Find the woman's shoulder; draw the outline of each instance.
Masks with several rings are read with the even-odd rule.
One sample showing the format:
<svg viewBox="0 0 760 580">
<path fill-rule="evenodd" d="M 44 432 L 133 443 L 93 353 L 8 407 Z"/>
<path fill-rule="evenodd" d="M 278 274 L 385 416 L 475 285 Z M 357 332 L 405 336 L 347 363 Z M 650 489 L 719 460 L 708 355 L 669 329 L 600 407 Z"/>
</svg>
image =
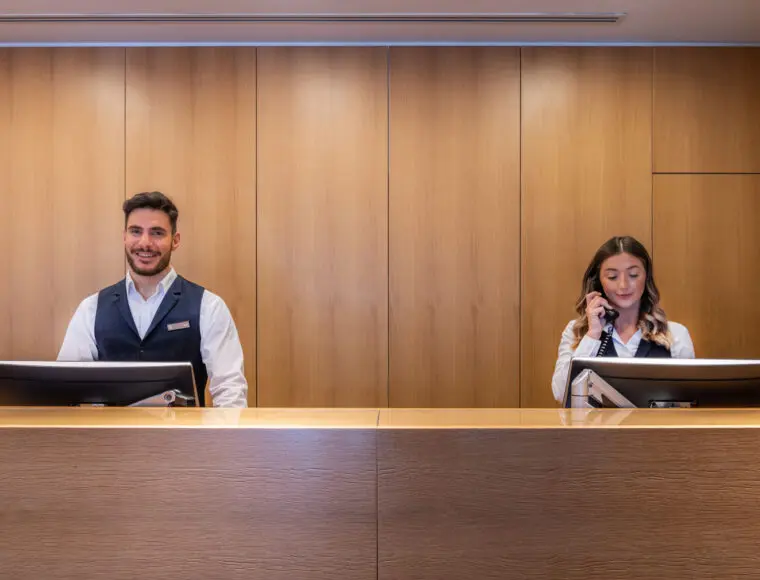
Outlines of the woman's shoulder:
<svg viewBox="0 0 760 580">
<path fill-rule="evenodd" d="M 671 333 L 674 337 L 687 335 L 689 334 L 688 330 L 686 326 L 680 323 L 670 320 L 668 322 L 668 327 Z"/>
<path fill-rule="evenodd" d="M 578 319 L 571 319 L 565 326 L 563 330 L 563 335 L 565 335 L 569 333 L 572 334 L 573 330 L 573 328 L 577 320 Z"/>
<path fill-rule="evenodd" d="M 668 323 L 669 331 L 672 337 L 672 343 L 670 349 L 673 358 L 696 358 L 693 341 L 686 326 L 677 322 L 669 321 Z"/>
</svg>

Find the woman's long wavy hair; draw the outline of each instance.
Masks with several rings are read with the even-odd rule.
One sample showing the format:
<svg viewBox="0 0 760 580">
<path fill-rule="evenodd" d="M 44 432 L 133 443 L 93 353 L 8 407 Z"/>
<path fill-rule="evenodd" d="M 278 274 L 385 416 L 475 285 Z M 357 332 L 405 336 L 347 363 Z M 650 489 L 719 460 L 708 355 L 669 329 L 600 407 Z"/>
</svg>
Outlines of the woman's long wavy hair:
<svg viewBox="0 0 760 580">
<path fill-rule="evenodd" d="M 659 304 L 660 300 L 660 295 L 654 280 L 652 262 L 651 258 L 645 247 L 633 237 L 627 236 L 618 236 L 610 239 L 599 248 L 588 267 L 583 277 L 581 294 L 576 304 L 576 311 L 579 316 L 575 321 L 573 328 L 574 336 L 573 348 L 575 349 L 588 330 L 589 325 L 586 313 L 586 295 L 591 292 L 600 288 L 601 284 L 601 265 L 609 257 L 624 253 L 630 254 L 640 259 L 644 266 L 646 274 L 645 289 L 641 299 L 640 306 L 638 327 L 642 332 L 642 338 L 660 345 L 669 349 L 672 343 L 672 337 L 668 329 L 667 317 Z"/>
</svg>

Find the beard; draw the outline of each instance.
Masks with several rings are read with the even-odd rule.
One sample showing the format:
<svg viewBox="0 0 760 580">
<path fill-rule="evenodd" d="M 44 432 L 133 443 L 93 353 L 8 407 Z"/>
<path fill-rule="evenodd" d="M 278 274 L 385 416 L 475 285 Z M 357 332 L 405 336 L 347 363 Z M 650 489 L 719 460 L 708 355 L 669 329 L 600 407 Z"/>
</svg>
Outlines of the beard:
<svg viewBox="0 0 760 580">
<path fill-rule="evenodd" d="M 170 250 L 160 258 L 156 266 L 149 268 L 141 268 L 136 264 L 134 259 L 129 251 L 125 252 L 128 263 L 131 269 L 138 275 L 147 277 L 154 276 L 161 273 L 169 267 L 171 259 L 171 250 Z"/>
</svg>

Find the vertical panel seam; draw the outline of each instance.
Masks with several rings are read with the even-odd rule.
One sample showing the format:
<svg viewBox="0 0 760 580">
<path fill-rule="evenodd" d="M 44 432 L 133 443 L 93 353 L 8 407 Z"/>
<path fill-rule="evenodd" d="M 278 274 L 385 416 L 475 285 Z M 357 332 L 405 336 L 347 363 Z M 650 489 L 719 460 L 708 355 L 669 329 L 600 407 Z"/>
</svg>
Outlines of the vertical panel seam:
<svg viewBox="0 0 760 580">
<path fill-rule="evenodd" d="M 390 222 L 391 218 L 390 199 L 391 159 L 390 155 L 391 137 L 390 125 L 391 121 L 390 100 L 391 85 L 390 70 L 391 65 L 390 54 L 390 46 L 386 46 L 386 53 L 386 303 L 387 307 L 386 314 L 386 406 L 391 407 L 391 393 L 390 389 L 391 375 L 391 288 L 390 280 L 391 274 L 391 250 L 390 237 L 391 233 Z"/>
<path fill-rule="evenodd" d="M 128 153 L 128 92 L 127 88 L 128 76 L 128 62 L 127 55 L 129 49 L 125 47 L 123 54 L 123 139 L 123 200 L 126 201 L 127 197 Z M 122 271 L 125 271 L 127 267 L 126 256 L 123 256 L 123 262 Z"/>
<path fill-rule="evenodd" d="M 260 277 L 259 266 L 259 201 L 258 195 L 259 191 L 259 176 L 260 172 L 259 161 L 259 128 L 260 124 L 259 109 L 260 88 L 259 83 L 259 47 L 254 49 L 254 67 L 255 79 L 254 86 L 255 90 L 254 101 L 255 132 L 254 143 L 255 150 L 254 155 L 255 170 L 254 189 L 254 202 L 255 252 L 254 259 L 255 281 L 254 287 L 255 293 L 255 300 L 254 311 L 255 325 L 254 338 L 255 342 L 254 359 L 255 406 L 260 407 L 260 400 L 259 353 L 260 338 L 259 333 L 260 328 L 259 313 L 259 281 Z"/>
<path fill-rule="evenodd" d="M 523 271 L 522 262 L 523 242 L 522 238 L 523 232 L 523 110 L 523 49 L 521 46 L 518 50 L 518 109 L 519 113 L 518 126 L 518 186 L 519 190 L 518 207 L 518 310 L 518 326 L 517 330 L 518 348 L 518 359 L 517 363 L 518 371 L 518 407 L 523 407 L 522 398 L 523 378 L 522 373 L 523 353 L 522 317 Z"/>
<path fill-rule="evenodd" d="M 655 218 L 654 201 L 655 151 L 654 125 L 655 109 L 655 100 L 654 96 L 655 86 L 655 53 L 656 49 L 652 48 L 650 63 L 651 67 L 650 74 L 650 235 L 652 256 L 654 257 L 655 253 L 655 229 L 654 222 Z"/>
</svg>

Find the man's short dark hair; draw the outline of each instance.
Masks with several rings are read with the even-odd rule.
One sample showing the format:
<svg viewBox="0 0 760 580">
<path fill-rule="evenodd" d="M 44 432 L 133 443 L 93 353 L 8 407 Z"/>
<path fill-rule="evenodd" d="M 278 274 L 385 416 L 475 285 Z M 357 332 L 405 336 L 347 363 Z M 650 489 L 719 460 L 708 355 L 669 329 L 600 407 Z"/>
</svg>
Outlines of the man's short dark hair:
<svg viewBox="0 0 760 580">
<path fill-rule="evenodd" d="M 132 211 L 139 209 L 152 209 L 162 211 L 169 217 L 172 229 L 172 233 L 176 233 L 178 216 L 178 209 L 171 199 L 164 194 L 158 191 L 144 192 L 136 194 L 132 197 L 124 202 L 123 209 L 125 216 L 125 226 Z"/>
</svg>

